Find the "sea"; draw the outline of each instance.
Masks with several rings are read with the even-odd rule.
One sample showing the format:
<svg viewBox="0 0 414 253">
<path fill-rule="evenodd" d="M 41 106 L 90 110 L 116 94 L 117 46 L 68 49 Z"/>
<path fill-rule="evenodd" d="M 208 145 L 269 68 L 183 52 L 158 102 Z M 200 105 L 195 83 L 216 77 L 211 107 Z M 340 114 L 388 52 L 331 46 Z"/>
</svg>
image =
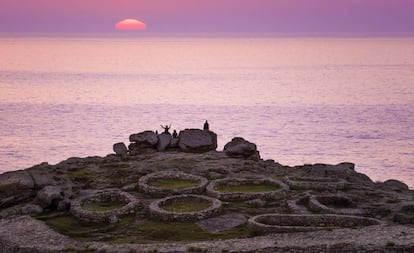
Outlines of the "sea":
<svg viewBox="0 0 414 253">
<path fill-rule="evenodd" d="M 31 35 L 1 34 L 0 39 L 0 173 L 23 169 L 42 162 L 53 164 L 70 157 L 103 156 L 112 152 L 112 145 L 117 142 L 127 142 L 130 134 L 146 130 L 162 130 L 161 125 L 169 124 L 178 131 L 187 128 L 201 128 L 207 119 L 211 129 L 218 134 L 218 151 L 234 137 L 240 136 L 256 144 L 263 159 L 272 159 L 287 166 L 318 163 L 336 164 L 344 161 L 355 163 L 357 171 L 368 175 L 374 182 L 397 178 L 414 189 L 414 37 L 324 37 L 253 35 L 234 36 L 180 35 L 126 35 L 116 34 L 96 35 Z"/>
</svg>

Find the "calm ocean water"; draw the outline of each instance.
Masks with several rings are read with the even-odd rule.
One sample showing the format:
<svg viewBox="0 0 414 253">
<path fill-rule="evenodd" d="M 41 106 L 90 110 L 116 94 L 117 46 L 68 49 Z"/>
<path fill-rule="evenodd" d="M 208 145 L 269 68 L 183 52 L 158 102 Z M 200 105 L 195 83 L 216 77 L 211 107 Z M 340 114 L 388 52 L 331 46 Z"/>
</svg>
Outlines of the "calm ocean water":
<svg viewBox="0 0 414 253">
<path fill-rule="evenodd" d="M 414 189 L 414 38 L 273 38 L 129 37 L 102 36 L 90 37 L 14 37 L 2 36 L 0 43 L 0 172 L 20 169 L 45 161 L 53 164 L 72 156 L 104 155 L 112 152 L 112 144 L 119 141 L 127 142 L 129 134 L 148 129 L 161 130 L 159 124 L 170 124 L 178 130 L 190 127 L 200 127 L 207 118 L 211 127 L 219 136 L 219 149 L 234 136 L 242 136 L 257 144 L 263 158 L 271 158 L 283 164 L 354 162 L 358 171 L 368 174 L 373 180 L 400 179 Z"/>
</svg>

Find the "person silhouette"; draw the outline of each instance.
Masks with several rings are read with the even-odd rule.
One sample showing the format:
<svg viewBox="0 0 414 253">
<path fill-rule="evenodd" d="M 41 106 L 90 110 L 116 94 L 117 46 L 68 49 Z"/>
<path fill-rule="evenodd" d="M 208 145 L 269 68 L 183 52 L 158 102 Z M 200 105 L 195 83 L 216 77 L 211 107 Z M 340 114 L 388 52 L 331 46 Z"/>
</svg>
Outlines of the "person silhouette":
<svg viewBox="0 0 414 253">
<path fill-rule="evenodd" d="M 169 130 L 171 127 L 171 123 L 168 127 L 168 125 L 162 126 L 164 125 L 160 125 L 164 130 L 165 135 L 166 134 L 170 134 Z"/>
<path fill-rule="evenodd" d="M 178 136 L 178 135 L 176 131 L 177 130 L 174 130 L 172 136 L 173 138 L 177 138 Z"/>
<path fill-rule="evenodd" d="M 209 124 L 207 120 L 206 120 L 203 127 L 204 130 L 209 130 Z"/>
</svg>

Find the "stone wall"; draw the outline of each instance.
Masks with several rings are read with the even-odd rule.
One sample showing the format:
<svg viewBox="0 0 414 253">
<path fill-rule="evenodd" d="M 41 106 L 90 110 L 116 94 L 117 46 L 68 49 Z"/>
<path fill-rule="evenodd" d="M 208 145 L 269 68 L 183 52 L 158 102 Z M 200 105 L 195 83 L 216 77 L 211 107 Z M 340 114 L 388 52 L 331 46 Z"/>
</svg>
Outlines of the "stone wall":
<svg viewBox="0 0 414 253">
<path fill-rule="evenodd" d="M 70 212 L 74 216 L 82 221 L 90 223 L 116 223 L 119 217 L 130 214 L 135 213 L 141 206 L 140 202 L 132 195 L 126 192 L 118 191 L 112 190 L 114 191 L 106 191 L 97 193 L 93 195 L 89 195 L 72 201 Z M 125 205 L 118 209 L 110 211 L 103 212 L 95 211 L 91 211 L 83 209 L 82 205 L 90 202 L 94 202 L 97 201 L 112 201 L 125 202 Z"/>
<path fill-rule="evenodd" d="M 203 193 L 208 183 L 207 179 L 203 177 L 185 173 L 176 171 L 164 171 L 162 172 L 158 172 L 154 173 L 141 177 L 138 184 L 139 188 L 147 194 L 154 196 L 166 196 L 184 194 L 198 194 Z M 155 180 L 158 179 L 179 179 L 190 180 L 198 183 L 198 185 L 194 187 L 185 188 L 181 189 L 169 189 L 157 187 L 150 185 L 151 180 Z"/>
<path fill-rule="evenodd" d="M 221 179 L 212 181 L 206 188 L 208 195 L 212 196 L 225 201 L 242 201 L 254 199 L 266 199 L 275 200 L 279 199 L 284 198 L 289 190 L 289 187 L 280 181 L 276 180 L 263 178 L 253 179 L 227 178 Z M 244 184 L 258 184 L 256 185 L 265 184 L 272 184 L 276 185 L 280 187 L 280 189 L 272 191 L 264 192 L 221 192 L 215 189 L 217 186 L 224 185 L 241 185 Z"/>
<path fill-rule="evenodd" d="M 375 219 L 355 216 L 329 214 L 321 215 L 308 215 L 286 214 L 264 214 L 262 215 L 255 216 L 249 219 L 248 223 L 249 227 L 258 233 L 279 233 L 298 232 L 302 232 L 325 229 L 342 228 L 351 228 L 361 226 L 379 225 L 381 222 Z"/>
<path fill-rule="evenodd" d="M 189 194 L 185 195 L 181 195 L 173 196 L 162 199 L 157 200 L 151 203 L 149 207 L 150 214 L 152 218 L 159 220 L 168 221 L 177 221 L 188 222 L 201 220 L 218 214 L 221 212 L 222 204 L 220 200 L 200 195 L 192 195 Z M 175 212 L 164 210 L 162 206 L 178 200 L 178 201 L 183 199 L 194 200 L 194 201 L 201 200 L 210 202 L 212 204 L 207 208 L 199 211 L 189 212 Z"/>
<path fill-rule="evenodd" d="M 311 196 L 310 196 L 308 204 L 309 204 L 309 209 L 315 212 L 320 213 L 334 214 L 353 215 L 363 215 L 364 211 L 356 208 L 356 204 L 352 202 L 352 200 L 345 196 L 337 195 L 327 195 L 317 196 L 313 195 Z M 325 206 L 325 201 L 329 202 L 342 201 L 349 203 L 349 207 L 347 208 L 332 208 L 326 205 Z"/>
</svg>

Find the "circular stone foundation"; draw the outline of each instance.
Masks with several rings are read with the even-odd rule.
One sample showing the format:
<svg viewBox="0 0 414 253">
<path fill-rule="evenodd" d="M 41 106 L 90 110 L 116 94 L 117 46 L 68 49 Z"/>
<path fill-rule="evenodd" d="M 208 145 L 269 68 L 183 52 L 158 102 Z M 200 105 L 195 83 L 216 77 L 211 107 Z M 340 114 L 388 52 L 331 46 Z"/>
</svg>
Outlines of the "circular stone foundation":
<svg viewBox="0 0 414 253">
<path fill-rule="evenodd" d="M 189 195 L 180 195 L 167 197 L 153 202 L 150 204 L 149 209 L 151 217 L 161 220 L 166 221 L 176 221 L 189 222 L 201 220 L 218 214 L 222 211 L 221 210 L 222 204 L 220 200 L 212 198 L 206 196 L 187 194 Z"/>
<path fill-rule="evenodd" d="M 272 199 L 274 200 L 283 198 L 289 190 L 288 186 L 277 180 L 261 178 L 262 179 L 247 179 L 231 178 L 222 179 L 213 181 L 207 186 L 207 192 L 209 195 L 225 201 L 241 201 L 255 199 Z"/>
<path fill-rule="evenodd" d="M 381 222 L 375 219 L 355 216 L 341 215 L 305 215 L 283 214 L 264 214 L 250 218 L 248 222 L 249 227 L 254 231 L 261 234 L 274 233 L 304 232 L 309 231 L 329 229 L 340 228 L 352 228 L 362 226 L 379 225 Z"/>
<path fill-rule="evenodd" d="M 285 176 L 283 180 L 289 187 L 293 189 L 314 190 L 340 190 L 345 189 L 346 185 L 346 181 L 340 179 L 324 177 L 320 178 L 314 177 L 289 177 Z"/>
<path fill-rule="evenodd" d="M 208 183 L 207 179 L 203 177 L 176 171 L 170 171 L 166 172 L 158 172 L 146 175 L 140 178 L 139 182 L 139 186 L 141 190 L 150 195 L 155 196 L 164 196 L 186 194 L 198 194 L 203 192 L 205 188 Z"/>
<path fill-rule="evenodd" d="M 315 196 L 311 195 L 309 199 L 308 205 L 310 210 L 314 212 L 321 213 L 333 214 L 356 215 L 362 215 L 364 214 L 363 210 L 356 208 L 356 204 L 349 198 L 345 196 L 339 195 L 335 195 Z"/>
<path fill-rule="evenodd" d="M 135 213 L 141 206 L 140 202 L 132 195 L 128 193 L 120 191 L 106 191 L 104 192 L 100 192 L 93 195 L 86 196 L 72 201 L 70 211 L 73 216 L 85 222 L 90 223 L 115 223 L 118 221 L 119 217 L 130 214 Z"/>
<path fill-rule="evenodd" d="M 414 203 L 412 204 L 408 204 L 403 206 L 400 210 L 394 217 L 395 222 L 397 222 L 401 224 L 414 224 Z"/>
</svg>

